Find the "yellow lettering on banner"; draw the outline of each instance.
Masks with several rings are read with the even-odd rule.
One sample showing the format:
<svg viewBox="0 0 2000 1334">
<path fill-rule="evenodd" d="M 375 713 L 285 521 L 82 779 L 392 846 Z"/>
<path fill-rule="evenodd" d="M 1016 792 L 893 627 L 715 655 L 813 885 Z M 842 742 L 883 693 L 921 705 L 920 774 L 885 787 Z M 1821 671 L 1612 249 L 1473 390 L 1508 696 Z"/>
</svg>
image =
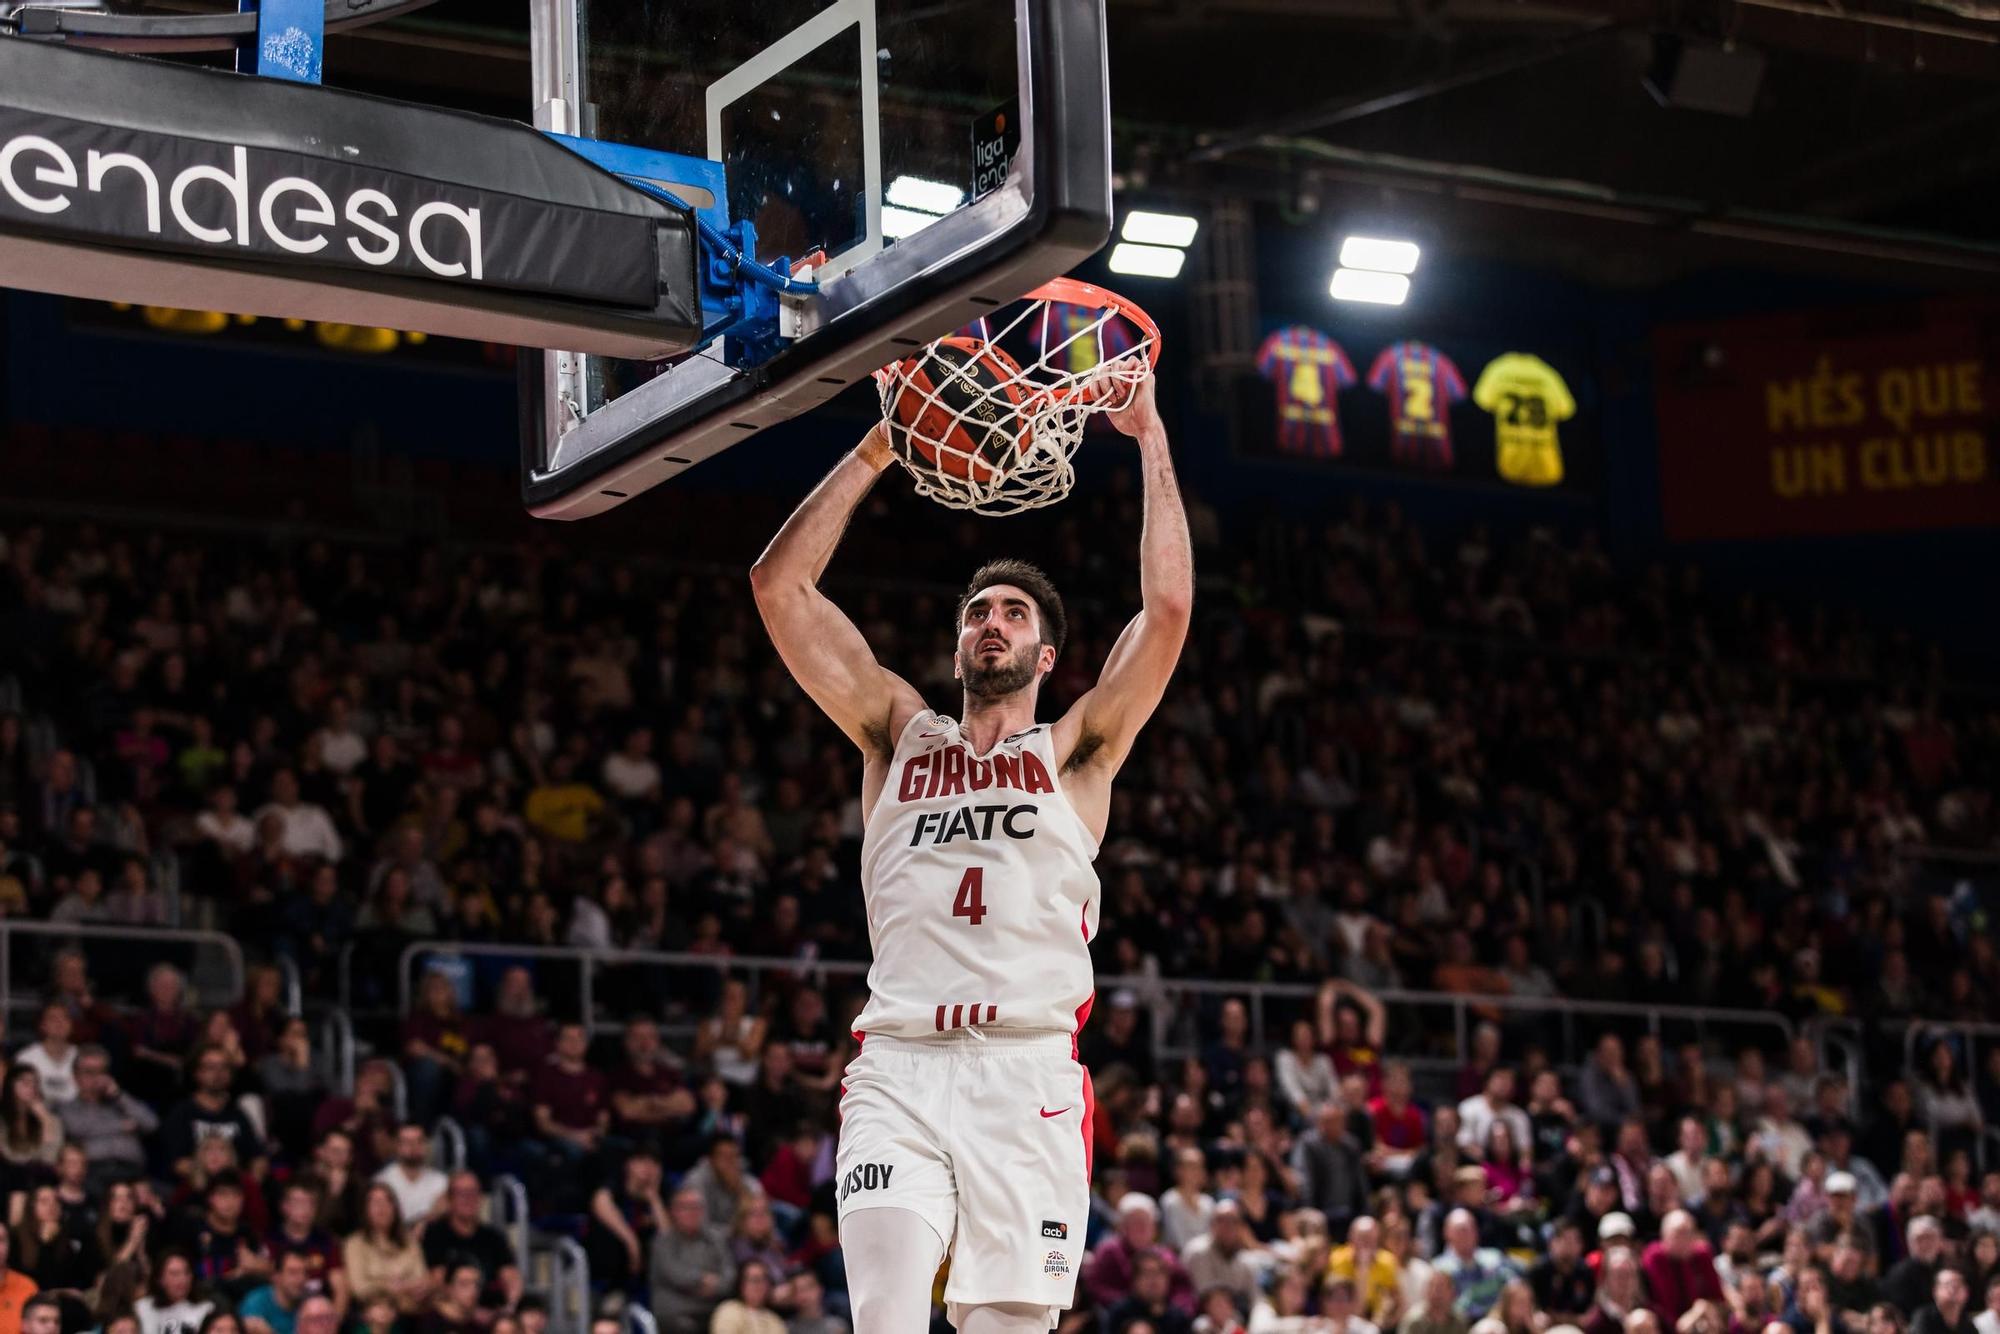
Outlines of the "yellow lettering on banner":
<svg viewBox="0 0 2000 1334">
<path fill-rule="evenodd" d="M 1962 361 L 1952 367 L 1956 391 L 1957 409 L 1963 413 L 1975 413 L 1983 410 L 1983 400 L 1981 380 L 1982 364 L 1977 361 Z"/>
<path fill-rule="evenodd" d="M 1846 490 L 1846 463 L 1841 447 L 1833 442 L 1813 445 L 1798 445 L 1775 448 L 1771 453 L 1773 490 L 1780 496 L 1789 499 L 1838 493 Z"/>
<path fill-rule="evenodd" d="M 1877 381 L 1877 406 L 1882 416 L 1901 430 L 1908 430 L 1912 417 L 1913 395 L 1908 372 L 1899 368 L 1882 372 Z"/>
<path fill-rule="evenodd" d="M 1768 429 L 1774 433 L 1790 429 L 1803 428 L 1806 424 L 1806 398 L 1804 384 L 1798 381 L 1769 383 L 1765 386 Z"/>
<path fill-rule="evenodd" d="M 1810 377 L 1800 380 L 1766 383 L 1767 427 L 1773 432 L 1811 427 L 1819 430 L 1856 424 L 1866 415 L 1862 376 L 1857 373 L 1835 374 L 1829 358 L 1820 357 Z"/>
<path fill-rule="evenodd" d="M 1907 437 L 1874 437 L 1860 445 L 1859 469 L 1863 488 L 1870 490 L 1909 490 L 1983 481 L 1987 474 L 1987 451 L 1985 439 L 1979 432 L 1967 430 L 1950 433 L 1917 434 Z"/>
<path fill-rule="evenodd" d="M 1953 479 L 1958 482 L 1977 482 L 1985 480 L 1989 472 L 1987 445 L 1984 437 L 1975 431 L 1960 431 L 1952 437 Z"/>
<path fill-rule="evenodd" d="M 1904 368 L 1894 368 L 1881 372 L 1876 379 L 1876 407 L 1880 415 L 1903 432 L 1909 431 L 1913 423 L 1923 418 L 1940 418 L 1976 413 L 1983 411 L 1982 366 L 1976 360 Z"/>
</svg>

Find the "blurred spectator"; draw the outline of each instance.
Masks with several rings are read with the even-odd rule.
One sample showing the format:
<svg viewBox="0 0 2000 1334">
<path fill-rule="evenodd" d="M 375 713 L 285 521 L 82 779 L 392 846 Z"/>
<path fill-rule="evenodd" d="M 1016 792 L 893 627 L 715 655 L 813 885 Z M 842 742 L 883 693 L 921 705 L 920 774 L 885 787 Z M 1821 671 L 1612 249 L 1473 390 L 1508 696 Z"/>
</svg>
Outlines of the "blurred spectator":
<svg viewBox="0 0 2000 1334">
<path fill-rule="evenodd" d="M 1661 1220 L 1661 1238 L 1646 1247 L 1641 1260 L 1651 1307 L 1667 1325 L 1678 1327 L 1679 1320 L 1699 1301 L 1721 1302 L 1723 1294 L 1710 1245 L 1701 1239 L 1692 1217 L 1683 1210 L 1674 1210 Z"/>
<path fill-rule="evenodd" d="M 1188 1277 L 1197 1290 L 1225 1287 L 1236 1298 L 1239 1309 L 1248 1310 L 1273 1260 L 1269 1253 L 1255 1243 L 1235 1202 L 1227 1199 L 1216 1205 L 1208 1231 L 1190 1241 L 1181 1253 Z"/>
<path fill-rule="evenodd" d="M 1092 1250 L 1081 1273 L 1081 1284 L 1099 1309 L 1111 1309 L 1130 1295 L 1137 1257 L 1148 1254 L 1157 1257 L 1168 1275 L 1170 1300 L 1186 1309 L 1192 1308 L 1196 1290 L 1191 1278 L 1174 1252 L 1160 1244 L 1158 1228 L 1159 1209 L 1152 1197 L 1129 1191 L 1117 1203 L 1117 1230 Z"/>
<path fill-rule="evenodd" d="M 365 1193 L 359 1226 L 344 1239 L 341 1253 L 353 1304 L 363 1308 L 376 1301 L 387 1300 L 401 1316 L 414 1316 L 427 1309 L 433 1286 L 431 1271 L 403 1219 L 400 1203 L 392 1190 L 380 1181 L 370 1184 Z"/>
<path fill-rule="evenodd" d="M 658 1157 L 643 1148 L 626 1157 L 617 1186 L 600 1186 L 589 1199 L 590 1225 L 584 1237 L 594 1283 L 601 1283 L 614 1291 L 630 1291 L 645 1278 L 653 1239 L 669 1227 L 666 1207 L 661 1198 L 662 1173 Z"/>
<path fill-rule="evenodd" d="M 625 1139 L 660 1150 L 670 1139 L 676 1139 L 695 1110 L 695 1097 L 683 1084 L 680 1070 L 668 1061 L 656 1021 L 642 1015 L 627 1022 L 623 1039 L 623 1060 L 610 1074 L 608 1086 L 616 1133 Z"/>
<path fill-rule="evenodd" d="M 846 1321 L 827 1313 L 824 1303 L 825 1292 L 819 1279 L 811 1270 L 796 1274 L 790 1281 L 792 1313 L 786 1324 L 787 1334 L 852 1334 Z"/>
<path fill-rule="evenodd" d="M 1644 1308 L 1645 1294 L 1642 1286 L 1639 1257 L 1628 1247 L 1606 1251 L 1592 1310 L 1580 1326 L 1585 1334 L 1623 1334 L 1632 1315 Z"/>
<path fill-rule="evenodd" d="M 772 1272 L 763 1262 L 752 1260 L 742 1265 L 737 1272 L 734 1294 L 715 1309 L 709 1323 L 709 1334 L 785 1334 L 785 1323 L 770 1307 L 774 1285 Z"/>
<path fill-rule="evenodd" d="M 1955 1269 L 1941 1269 L 1934 1280 L 1930 1303 L 1917 1312 L 1911 1323 L 1911 1334 L 1975 1334 L 1976 1328 L 1969 1306 L 1969 1293 L 1964 1275 Z"/>
<path fill-rule="evenodd" d="M 653 1238 L 649 1259 L 652 1310 L 664 1334 L 705 1334 L 711 1316 L 735 1282 L 736 1268 L 723 1230 L 707 1222 L 702 1192 L 682 1187 L 674 1193 L 668 1209 L 668 1225 Z"/>
<path fill-rule="evenodd" d="M 1479 1245 L 1479 1227 L 1473 1213 L 1462 1208 L 1452 1211 L 1445 1221 L 1443 1231 L 1444 1247 L 1433 1260 L 1434 1268 L 1452 1281 L 1456 1295 L 1456 1310 L 1472 1321 L 1483 1317 L 1496 1302 L 1503 1287 L 1518 1276 L 1518 1270 L 1500 1251 Z"/>
<path fill-rule="evenodd" d="M 1440 1269 L 1434 1269 L 1425 1285 L 1421 1300 L 1413 1305 L 1398 1327 L 1398 1334 L 1468 1334 L 1471 1322 L 1459 1311 L 1456 1286 L 1452 1275 Z"/>
<path fill-rule="evenodd" d="M 256 1128 L 231 1090 L 235 1074 L 225 1050 L 217 1046 L 205 1046 L 197 1051 L 191 1061 L 194 1088 L 191 1094 L 177 1103 L 164 1119 L 160 1129 L 161 1153 L 175 1174 L 185 1179 L 193 1172 L 195 1148 L 202 1139 L 218 1138 L 232 1145 L 238 1161 L 257 1179 L 263 1177 L 265 1146 Z"/>
<path fill-rule="evenodd" d="M 307 1291 L 307 1264 L 305 1255 L 294 1252 L 279 1257 L 274 1263 L 269 1283 L 251 1290 L 244 1298 L 238 1310 L 247 1334 L 295 1334 L 299 1310 Z"/>
<path fill-rule="evenodd" d="M 1927 1215 L 1914 1218 L 1907 1226 L 1907 1254 L 1888 1269 L 1882 1281 L 1883 1297 L 1911 1319 L 1931 1299 L 1936 1278 L 1943 1264 L 1944 1231 L 1937 1219 Z"/>
<path fill-rule="evenodd" d="M 402 1056 L 411 1106 L 420 1121 L 428 1121 L 442 1108 L 449 1090 L 464 1073 L 473 1040 L 473 1022 L 459 1010 L 456 989 L 450 978 L 437 970 L 425 973 L 418 991 L 417 1006 L 403 1022 Z"/>
<path fill-rule="evenodd" d="M 1313 1130 L 1299 1138 L 1292 1167 L 1300 1182 L 1300 1199 L 1325 1215 L 1331 1227 L 1344 1230 L 1353 1219 L 1367 1210 L 1367 1178 L 1360 1150 L 1350 1134 L 1348 1116 L 1337 1101 L 1330 1101 L 1318 1108 Z"/>
<path fill-rule="evenodd" d="M 395 1139 L 395 1158 L 376 1175 L 375 1180 L 388 1188 L 396 1199 L 403 1222 L 415 1227 L 425 1222 L 441 1209 L 448 1184 L 448 1177 L 431 1163 L 432 1149 L 430 1136 L 421 1123 L 407 1122 L 397 1128 Z"/>
<path fill-rule="evenodd" d="M 463 1171 L 452 1174 L 447 1188 L 445 1211 L 424 1227 L 421 1240 L 423 1254 L 434 1286 L 442 1289 L 450 1273 L 468 1262 L 479 1270 L 485 1288 L 494 1291 L 508 1309 L 519 1303 L 524 1281 L 510 1245 L 500 1231 L 482 1220 L 486 1198 L 477 1175 Z"/>
<path fill-rule="evenodd" d="M 17 1167 L 34 1164 L 53 1165 L 63 1140 L 62 1123 L 42 1100 L 39 1076 L 31 1066 L 23 1064 L 8 1068 L 0 1079 L 0 1159 Z"/>
<path fill-rule="evenodd" d="M 135 1312 L 139 1320 L 141 1334 L 197 1334 L 214 1307 L 213 1301 L 195 1301 L 193 1268 L 185 1254 L 170 1250 L 162 1253 L 153 1264 L 154 1279 L 150 1291 L 135 1304 Z"/>
<path fill-rule="evenodd" d="M 1184 1146 L 1175 1153 L 1173 1161 L 1173 1185 L 1159 1196 L 1161 1238 L 1168 1247 L 1184 1255 L 1190 1242 L 1207 1231 L 1217 1203 L 1205 1190 L 1208 1175 L 1206 1159 L 1202 1149 Z"/>
<path fill-rule="evenodd" d="M 1578 1107 L 1584 1116 L 1602 1126 L 1618 1125 L 1636 1116 L 1640 1110 L 1637 1086 L 1625 1064 L 1623 1041 L 1614 1034 L 1605 1034 L 1599 1041 L 1582 1075 L 1579 1090 Z"/>
<path fill-rule="evenodd" d="M 294 1253 L 306 1259 L 306 1293 L 324 1296 L 331 1302 L 336 1317 L 347 1311 L 350 1299 L 350 1289 L 340 1240 L 318 1224 L 318 1218 L 322 1202 L 319 1183 L 310 1176 L 297 1176 L 286 1182 L 279 1198 L 279 1219 L 269 1234 L 269 1246 L 275 1263 Z"/>
<path fill-rule="evenodd" d="M 1594 1305 L 1596 1279 L 1584 1261 L 1583 1232 L 1573 1220 L 1565 1218 L 1552 1225 L 1547 1255 L 1530 1270 L 1528 1277 L 1538 1307 L 1552 1323 L 1580 1325 L 1587 1319 Z"/>
<path fill-rule="evenodd" d="M 302 800 L 297 775 L 286 767 L 271 777 L 269 802 L 252 816 L 253 822 L 260 823 L 269 815 L 279 820 L 281 845 L 288 857 L 315 858 L 328 862 L 339 862 L 343 854 L 343 842 L 327 810 L 316 803 Z"/>
</svg>

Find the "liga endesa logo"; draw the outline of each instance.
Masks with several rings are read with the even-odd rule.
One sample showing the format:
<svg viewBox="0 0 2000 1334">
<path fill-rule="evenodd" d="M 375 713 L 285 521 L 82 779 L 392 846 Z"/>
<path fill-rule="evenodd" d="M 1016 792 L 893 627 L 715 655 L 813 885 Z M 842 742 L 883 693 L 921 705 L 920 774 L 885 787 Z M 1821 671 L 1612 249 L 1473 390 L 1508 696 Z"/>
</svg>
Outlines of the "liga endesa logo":
<svg viewBox="0 0 2000 1334">
<path fill-rule="evenodd" d="M 92 206 L 135 211 L 101 219 L 105 230 L 139 241 L 145 236 L 254 249 L 264 243 L 294 255 L 313 256 L 339 241 L 358 261 L 377 268 L 395 264 L 407 246 L 408 256 L 435 276 L 482 282 L 485 268 L 480 209 L 434 199 L 409 208 L 375 187 L 354 189 L 339 204 L 321 184 L 300 175 L 281 175 L 256 188 L 246 146 L 229 147 L 229 165 L 193 164 L 165 176 L 139 154 L 88 149 L 79 156 L 46 136 L 28 133 L 0 141 L 0 191 L 30 213 L 51 216 Z M 144 233 L 135 225 L 143 207 Z"/>
</svg>

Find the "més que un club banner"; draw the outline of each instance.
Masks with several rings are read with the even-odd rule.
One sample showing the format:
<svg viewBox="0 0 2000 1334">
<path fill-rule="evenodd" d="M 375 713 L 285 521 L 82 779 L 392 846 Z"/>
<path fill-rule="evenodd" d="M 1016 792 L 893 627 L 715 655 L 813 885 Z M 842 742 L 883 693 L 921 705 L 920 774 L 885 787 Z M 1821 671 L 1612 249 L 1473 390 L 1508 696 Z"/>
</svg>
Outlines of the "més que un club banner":
<svg viewBox="0 0 2000 1334">
<path fill-rule="evenodd" d="M 2000 511 L 2000 304 L 1938 301 L 1659 328 L 1654 339 L 1663 506 L 1668 535 L 1677 541 L 1902 531 L 1995 523 Z"/>
</svg>

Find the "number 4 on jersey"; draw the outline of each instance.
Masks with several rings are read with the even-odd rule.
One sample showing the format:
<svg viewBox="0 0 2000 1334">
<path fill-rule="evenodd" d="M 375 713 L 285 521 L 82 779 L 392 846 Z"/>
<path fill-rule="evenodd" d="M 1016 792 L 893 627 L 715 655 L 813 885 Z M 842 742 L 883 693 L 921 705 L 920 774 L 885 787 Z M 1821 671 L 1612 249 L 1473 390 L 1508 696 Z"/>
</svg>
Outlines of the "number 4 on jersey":
<svg viewBox="0 0 2000 1334">
<path fill-rule="evenodd" d="M 958 887 L 952 910 L 954 916 L 967 918 L 972 926 L 980 925 L 987 911 L 983 902 L 983 868 L 975 867 L 966 870 Z"/>
</svg>

